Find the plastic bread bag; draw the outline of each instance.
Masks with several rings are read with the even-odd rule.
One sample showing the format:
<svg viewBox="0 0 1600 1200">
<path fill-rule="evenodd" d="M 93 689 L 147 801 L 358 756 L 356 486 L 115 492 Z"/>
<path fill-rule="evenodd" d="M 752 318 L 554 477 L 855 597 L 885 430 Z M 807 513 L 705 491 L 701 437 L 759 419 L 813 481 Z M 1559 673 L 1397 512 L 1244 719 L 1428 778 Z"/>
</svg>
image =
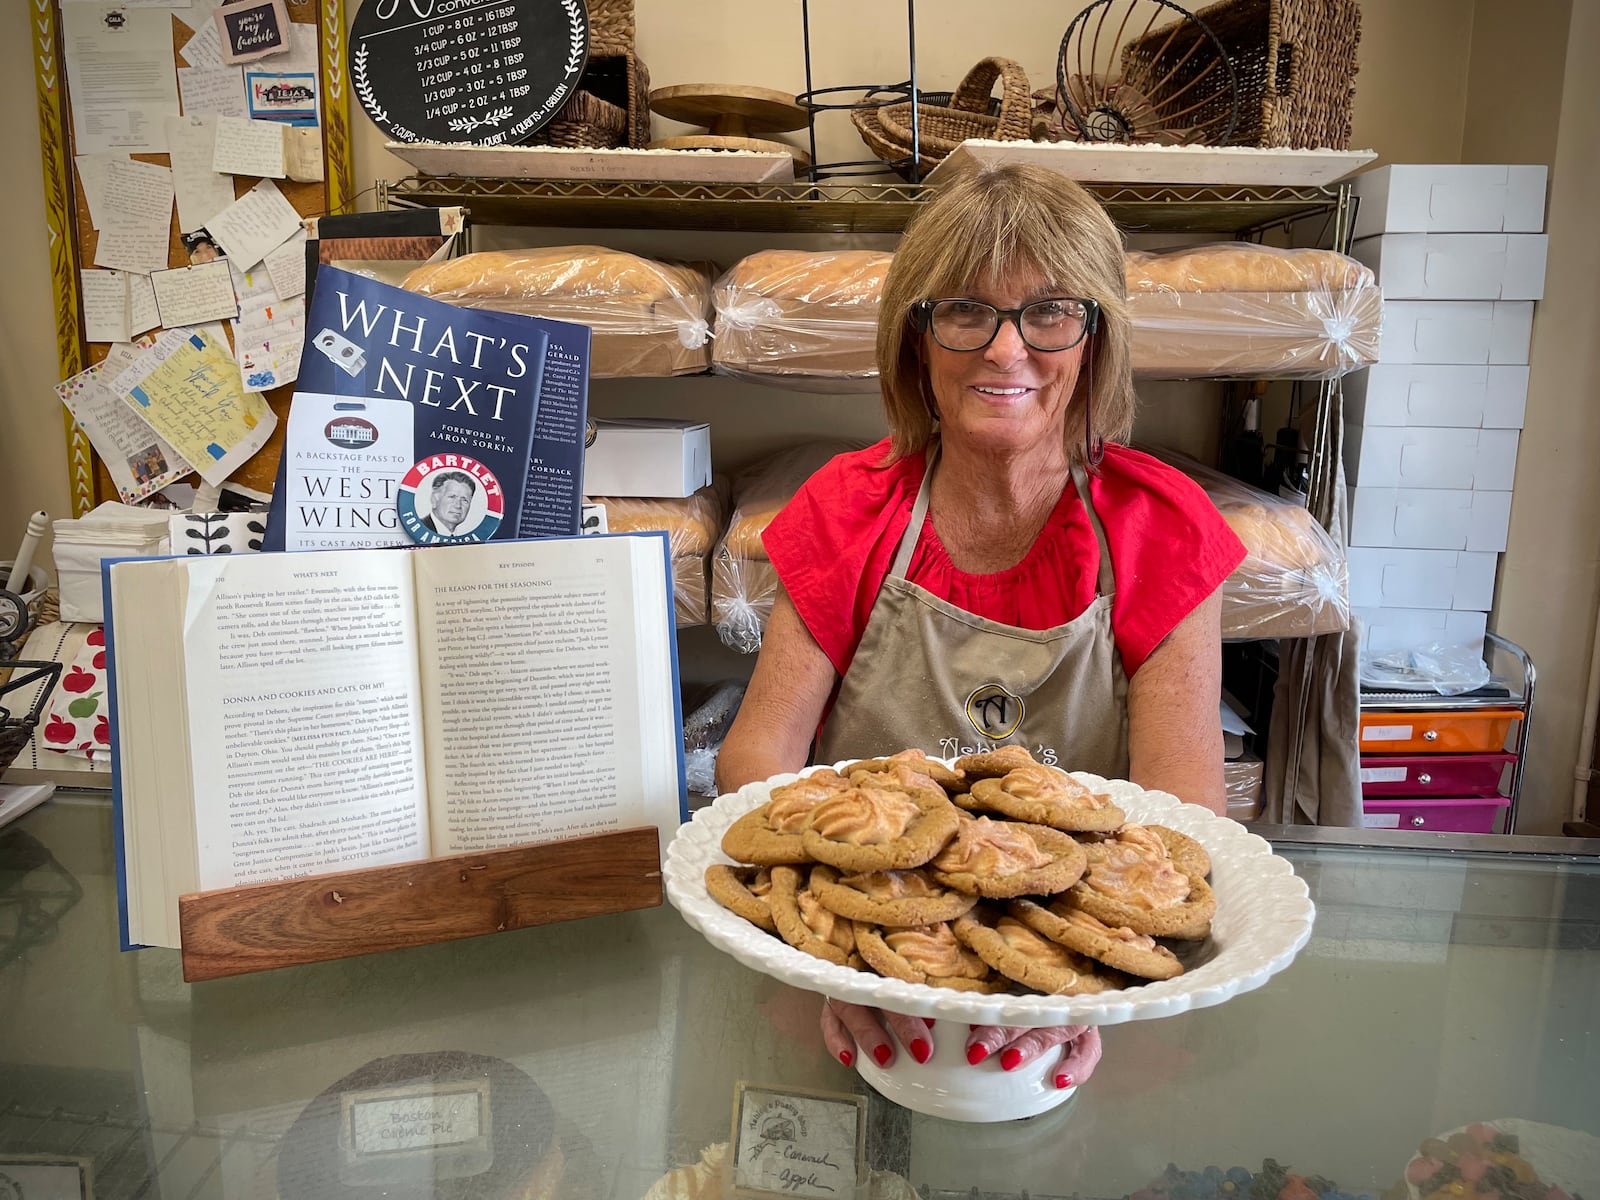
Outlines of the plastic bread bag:
<svg viewBox="0 0 1600 1200">
<path fill-rule="evenodd" d="M 713 686 L 708 691 L 685 704 L 684 745 L 687 789 L 693 795 L 716 796 L 715 769 L 717 755 L 743 699 L 746 689 L 745 682 L 729 680 Z"/>
<path fill-rule="evenodd" d="M 1223 776 L 1228 816 L 1239 821 L 1255 820 L 1261 811 L 1264 767 L 1261 759 L 1248 754 L 1237 760 L 1223 762 Z"/>
<path fill-rule="evenodd" d="M 1344 552 L 1305 507 L 1241 482 L 1168 450 L 1140 447 L 1188 474 L 1203 488 L 1228 525 L 1246 546 L 1248 556 L 1223 584 L 1222 635 L 1228 639 L 1298 637 L 1345 631 L 1350 627 L 1347 562 Z"/>
<path fill-rule="evenodd" d="M 658 531 L 666 533 L 674 571 L 676 624 L 681 627 L 708 623 L 708 560 L 722 533 L 729 501 L 730 483 L 726 476 L 716 476 L 713 483 L 685 498 L 588 497 L 587 503 L 603 505 L 606 515 L 606 530 L 611 533 Z"/>
<path fill-rule="evenodd" d="M 709 363 L 710 272 L 700 266 L 662 262 L 596 246 L 584 245 L 475 253 L 420 267 L 409 273 L 402 284 L 408 290 L 461 306 L 529 315 L 584 324 L 593 330 L 590 369 L 591 378 L 675 375 L 705 371 Z"/>
<path fill-rule="evenodd" d="M 1363 645 L 1359 667 L 1359 680 L 1362 687 L 1383 691 L 1431 692 L 1446 696 L 1459 695 L 1477 690 L 1490 682 L 1491 672 L 1478 648 L 1474 646 L 1433 643 L 1409 649 L 1371 653 Z"/>
<path fill-rule="evenodd" d="M 713 289 L 715 316 L 712 362 L 714 372 L 807 390 L 877 392 L 876 356 L 877 321 L 883 285 L 893 255 L 885 252 L 862 250 L 827 251 L 765 250 L 741 260 L 718 280 Z"/>
<path fill-rule="evenodd" d="M 762 634 L 778 591 L 778 576 L 768 561 L 761 537 L 770 522 L 812 474 L 837 454 L 860 448 L 856 444 L 842 441 L 809 442 L 778 452 L 751 467 L 734 481 L 732 512 L 726 533 L 711 560 L 711 620 L 724 644 L 743 653 L 755 653 L 760 647 Z"/>
<path fill-rule="evenodd" d="M 1134 372 L 1141 377 L 1204 377 L 1257 375 L 1312 379 L 1335 378 L 1377 361 L 1383 298 L 1370 269 L 1353 259 L 1327 250 L 1283 249 L 1235 241 L 1159 252 L 1130 251 L 1125 260 Z"/>
</svg>

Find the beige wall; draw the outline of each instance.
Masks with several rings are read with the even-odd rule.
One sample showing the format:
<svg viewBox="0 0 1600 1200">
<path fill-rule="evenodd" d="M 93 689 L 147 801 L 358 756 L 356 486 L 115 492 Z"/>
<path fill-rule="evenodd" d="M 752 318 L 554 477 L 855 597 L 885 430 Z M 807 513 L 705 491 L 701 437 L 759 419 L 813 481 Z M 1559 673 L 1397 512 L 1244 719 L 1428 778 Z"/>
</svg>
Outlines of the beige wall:
<svg viewBox="0 0 1600 1200">
<path fill-rule="evenodd" d="M 67 456 L 64 430 L 53 388 L 59 378 L 51 301 L 48 246 L 29 17 L 33 5 L 14 1 L 0 5 L 0 112 L 9 116 L 0 126 L 0 160 L 6 164 L 10 185 L 5 203 L 7 236 L 0 248 L 0 560 L 13 558 L 30 513 L 42 507 L 54 516 L 68 515 Z"/>
<path fill-rule="evenodd" d="M 1533 648 L 1545 675 L 1524 830 L 1552 829 L 1565 803 L 1595 590 L 1600 583 L 1599 539 L 1593 536 L 1600 510 L 1587 470 L 1597 435 L 1585 416 L 1595 405 L 1570 403 L 1570 397 L 1595 395 L 1596 231 L 1582 216 L 1582 197 L 1595 195 L 1600 105 L 1593 62 L 1600 45 L 1596 0 L 1572 3 L 1571 36 L 1563 42 L 1570 0 L 1366 0 L 1352 144 L 1375 148 L 1386 162 L 1552 161 L 1550 293 L 1536 328 L 1534 379 L 1510 551 L 1505 563 L 1499 628 Z M 29 510 L 66 511 L 65 452 L 52 385 L 57 381 L 39 169 L 27 5 L 0 3 L 0 110 L 21 117 L 0 127 L 0 152 L 13 171 L 5 287 L 0 290 L 0 557 L 9 557 Z M 754 5 L 745 0 L 638 0 L 639 47 L 657 85 L 698 81 L 749 82 L 797 90 L 804 85 L 797 5 Z M 977 38 L 966 0 L 923 0 L 918 6 L 920 76 L 924 87 L 951 87 L 982 53 L 1002 53 L 1021 60 L 1036 88 L 1049 82 L 1054 51 L 1073 6 L 1039 2 L 990 5 Z M 814 84 L 898 80 L 905 76 L 902 6 L 813 0 Z M 845 400 L 764 397 L 764 415 L 736 385 L 713 384 L 693 403 L 726 418 L 741 450 L 760 446 L 776 402 L 785 436 L 809 427 L 870 426 L 874 415 Z M 385 154 L 376 130 L 359 114 L 354 118 L 357 187 L 406 174 L 405 165 Z M 597 410 L 649 406 L 661 412 L 689 402 L 682 381 L 646 393 L 597 388 Z M 844 116 L 829 116 L 819 130 L 823 157 L 859 157 L 864 152 Z M 1171 399 L 1150 407 L 1149 424 L 1170 419 Z M 1562 50 L 1577 69 L 1559 70 Z"/>
<path fill-rule="evenodd" d="M 1548 148 L 1552 165 L 1547 212 L 1550 249 L 1544 299 L 1536 309 L 1526 423 L 1520 443 L 1508 553 L 1503 559 L 1493 628 L 1529 649 L 1540 672 L 1520 831 L 1557 832 L 1569 806 L 1600 577 L 1600 481 L 1594 469 L 1600 426 L 1600 229 L 1594 219 L 1595 196 L 1600 195 L 1600 73 L 1594 69 L 1600 46 L 1600 5 L 1591 0 L 1525 2 L 1516 5 L 1478 4 L 1482 24 L 1475 30 L 1464 161 L 1535 161 Z M 1511 78 L 1528 80 L 1526 88 L 1506 85 Z"/>
</svg>

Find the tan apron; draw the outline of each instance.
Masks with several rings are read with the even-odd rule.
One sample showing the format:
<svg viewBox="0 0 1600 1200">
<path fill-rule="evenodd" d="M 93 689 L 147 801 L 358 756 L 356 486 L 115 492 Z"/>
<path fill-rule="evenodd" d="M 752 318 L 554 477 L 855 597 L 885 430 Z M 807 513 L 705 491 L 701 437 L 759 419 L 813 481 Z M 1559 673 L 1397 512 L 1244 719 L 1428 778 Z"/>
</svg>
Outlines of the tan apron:
<svg viewBox="0 0 1600 1200">
<path fill-rule="evenodd" d="M 817 761 L 825 763 L 918 748 L 933 756 L 953 757 L 1007 744 L 1022 744 L 1042 762 L 1122 779 L 1128 776 L 1126 677 L 1111 631 L 1114 574 L 1103 528 L 1093 507 L 1082 466 L 1074 464 L 1072 478 L 1095 534 L 1099 550 L 1097 597 L 1081 615 L 1063 625 L 1035 632 L 969 614 L 904 578 L 929 507 L 931 477 L 938 457 L 934 448 L 893 565 L 878 594 L 861 641 L 819 737 Z"/>
</svg>

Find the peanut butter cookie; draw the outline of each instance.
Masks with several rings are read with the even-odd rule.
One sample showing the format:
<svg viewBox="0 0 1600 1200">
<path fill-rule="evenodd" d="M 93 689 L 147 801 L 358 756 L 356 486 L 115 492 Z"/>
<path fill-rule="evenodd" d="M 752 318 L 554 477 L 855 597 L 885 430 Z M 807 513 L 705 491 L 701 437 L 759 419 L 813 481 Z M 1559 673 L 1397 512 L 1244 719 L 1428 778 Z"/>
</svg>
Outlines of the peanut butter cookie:
<svg viewBox="0 0 1600 1200">
<path fill-rule="evenodd" d="M 826 907 L 842 916 L 870 924 L 897 927 L 929 925 L 953 919 L 971 909 L 977 902 L 977 896 L 964 894 L 936 882 L 923 870 L 865 872 L 841 876 L 835 868 L 819 864 L 811 870 L 810 887 Z"/>
<path fill-rule="evenodd" d="M 777 934 L 768 899 L 772 888 L 771 871 L 765 867 L 735 867 L 719 864 L 706 868 L 705 883 L 708 894 L 724 907 L 770 933 Z"/>
<path fill-rule="evenodd" d="M 814 808 L 824 800 L 849 790 L 849 782 L 833 770 L 825 768 L 793 782 L 772 789 L 768 802 L 737 819 L 724 834 L 721 845 L 724 853 L 740 862 L 765 866 L 809 862 L 810 858 L 803 847 L 802 833 Z"/>
<path fill-rule="evenodd" d="M 954 834 L 961 815 L 939 788 L 908 790 L 864 780 L 858 785 L 815 806 L 801 838 L 804 849 L 809 858 L 851 873 L 908 869 L 921 866 L 937 855 Z"/>
<path fill-rule="evenodd" d="M 1096 793 L 1069 775 L 1052 767 L 1036 764 L 1013 769 L 1003 777 L 978 779 L 972 783 L 970 796 L 957 798 L 956 803 L 969 811 L 996 813 L 1015 819 L 1071 832 L 1108 832 L 1119 828 L 1126 820 L 1124 812 L 1112 803 L 1108 795 Z"/>
<path fill-rule="evenodd" d="M 915 927 L 884 929 L 867 922 L 855 922 L 854 928 L 857 950 L 870 967 L 886 977 L 957 990 L 990 993 L 1005 991 L 1011 985 L 1009 980 L 994 973 L 982 958 L 959 942 L 948 924 L 943 922 Z"/>
<path fill-rule="evenodd" d="M 1009 978 L 1046 993 L 1064 995 L 1094 994 L 1117 989 L 1124 984 L 1111 972 L 1097 973 L 1095 963 L 1040 935 L 1009 916 L 997 916 L 981 908 L 958 919 L 953 926 L 956 937 L 980 956 L 989 966 Z"/>
<path fill-rule="evenodd" d="M 954 769 L 962 774 L 968 782 L 984 778 L 999 778 L 1020 767 L 1039 765 L 1026 748 L 1018 745 L 1005 745 L 988 752 L 965 756 L 955 760 Z"/>
<path fill-rule="evenodd" d="M 1207 936 L 1215 909 L 1215 895 L 1202 877 L 1184 873 L 1173 860 L 1161 829 L 1128 823 L 1112 839 L 1086 847 L 1088 866 L 1081 880 L 1069 890 L 1071 904 L 1112 927 L 1124 926 L 1146 936 L 1198 940 Z"/>
<path fill-rule="evenodd" d="M 1001 821 L 963 815 L 954 839 L 929 865 L 934 880 L 962 892 L 992 898 L 1004 898 L 1032 894 L 1048 895 L 1068 890 L 1083 875 L 1087 861 L 1085 851 L 1066 833 L 1044 826 Z"/>
<path fill-rule="evenodd" d="M 1111 927 L 1067 902 L 1057 901 L 1047 907 L 1019 898 L 1008 905 L 1010 915 L 1040 934 L 1080 954 L 1142 980 L 1160 980 L 1172 978 L 1183 973 L 1183 966 L 1172 952 L 1145 935 L 1141 935 L 1126 927 Z"/>
<path fill-rule="evenodd" d="M 852 922 L 827 910 L 804 883 L 805 877 L 800 869 L 792 866 L 777 866 L 772 869 L 772 889 L 768 900 L 778 933 L 788 944 L 810 955 L 841 965 L 849 965 L 855 946 Z"/>
<path fill-rule="evenodd" d="M 849 764 L 839 772 L 850 779 L 858 772 L 879 773 L 894 773 L 896 768 L 903 765 L 926 777 L 950 794 L 964 792 L 967 786 L 965 776 L 937 761 L 929 758 L 921 749 L 909 749 L 885 758 L 863 760 Z"/>
</svg>

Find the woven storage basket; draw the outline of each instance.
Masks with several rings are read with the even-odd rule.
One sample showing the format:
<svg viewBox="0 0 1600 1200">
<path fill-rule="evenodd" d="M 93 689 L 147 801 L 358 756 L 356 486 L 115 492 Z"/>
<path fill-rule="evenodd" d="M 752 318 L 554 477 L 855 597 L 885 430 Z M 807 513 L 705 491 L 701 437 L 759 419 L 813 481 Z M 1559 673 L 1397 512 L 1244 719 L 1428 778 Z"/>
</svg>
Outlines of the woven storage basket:
<svg viewBox="0 0 1600 1200">
<path fill-rule="evenodd" d="M 649 78 L 646 66 L 630 51 L 624 54 L 593 55 L 574 95 L 555 118 L 533 138 L 531 144 L 575 148 L 605 149 L 623 146 L 642 147 L 650 140 L 650 116 L 648 106 Z"/>
<path fill-rule="evenodd" d="M 634 0 L 587 0 L 590 55 L 612 55 L 630 53 L 634 50 L 636 39 Z"/>
<path fill-rule="evenodd" d="M 1349 149 L 1361 14 L 1356 0 L 1223 0 L 1193 14 L 1219 39 L 1232 64 L 1238 85 L 1237 123 L 1230 142 L 1238 146 Z M 1173 70 L 1170 89 L 1175 91 L 1206 66 L 1211 56 L 1201 53 L 1182 60 L 1193 44 L 1181 38 L 1169 42 L 1164 29 L 1129 44 L 1123 51 L 1123 74 L 1137 58 L 1149 61 L 1148 76 L 1158 78 Z M 1189 117 L 1197 125 L 1214 114 L 1201 109 Z"/>
<path fill-rule="evenodd" d="M 972 68 L 946 103 L 941 94 L 923 93 L 917 107 L 917 146 L 921 160 L 929 165 L 939 162 L 967 139 L 1022 140 L 1030 139 L 1032 102 L 1026 73 L 1019 64 L 1003 58 L 986 58 Z M 889 162 L 912 156 L 911 102 L 900 101 L 880 106 L 852 109 L 851 118 L 866 143 L 876 156 Z M 991 95 L 997 80 L 1003 86 L 998 101 Z"/>
</svg>

